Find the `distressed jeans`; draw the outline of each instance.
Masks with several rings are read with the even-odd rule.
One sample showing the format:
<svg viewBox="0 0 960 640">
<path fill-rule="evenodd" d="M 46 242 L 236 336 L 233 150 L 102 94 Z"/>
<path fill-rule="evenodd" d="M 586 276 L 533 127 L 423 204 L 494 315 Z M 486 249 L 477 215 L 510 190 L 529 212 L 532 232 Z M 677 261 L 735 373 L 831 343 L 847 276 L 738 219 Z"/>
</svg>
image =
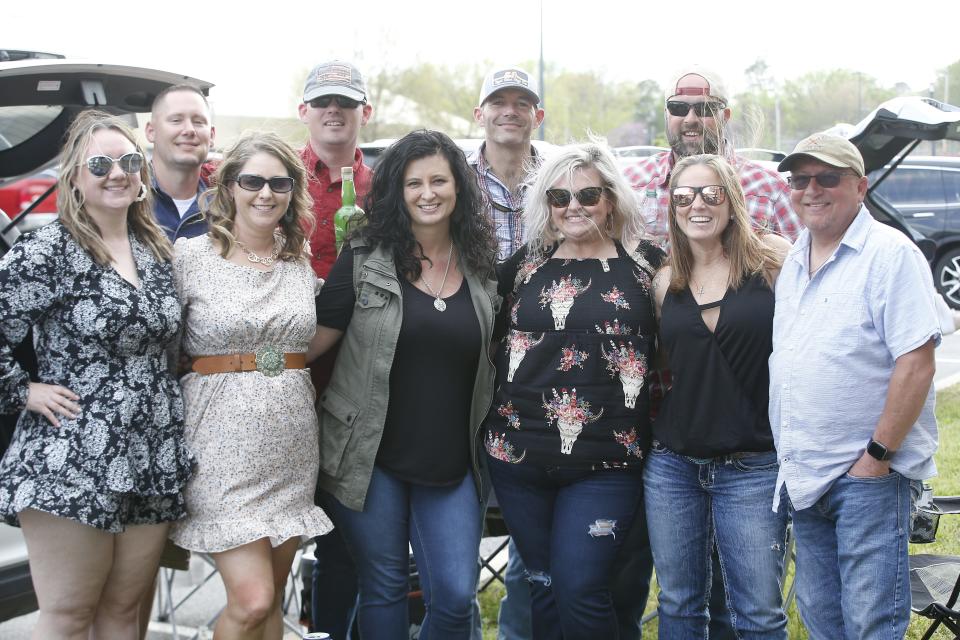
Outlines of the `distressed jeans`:
<svg viewBox="0 0 960 640">
<path fill-rule="evenodd" d="M 660 640 L 708 638 L 708 606 L 712 573 L 711 553 L 716 542 L 732 625 L 740 638 L 786 640 L 786 620 L 782 607 L 781 587 L 784 564 L 787 510 L 783 507 L 775 514 L 770 508 L 778 470 L 775 452 L 733 455 L 701 460 L 678 455 L 655 442 L 644 466 L 644 490 L 648 527 L 659 587 L 659 636 Z"/>
<path fill-rule="evenodd" d="M 797 599 L 802 619 L 812 640 L 833 640 L 867 638 L 874 640 L 899 640 L 904 637 L 911 611 L 908 551 L 909 528 L 912 505 L 909 479 L 896 472 L 884 476 L 869 478 L 857 478 L 846 474 L 837 479 L 820 499 L 809 508 L 792 511 L 797 556 L 796 567 Z"/>
<path fill-rule="evenodd" d="M 478 555 L 482 525 L 482 508 L 470 472 L 458 485 L 437 487 L 417 485 L 402 480 L 375 466 L 363 511 L 357 512 L 332 499 L 334 520 L 340 528 L 357 568 L 359 583 L 358 617 L 360 634 L 363 640 L 406 640 L 409 636 L 408 595 L 409 587 L 409 549 L 411 545 L 419 573 L 426 613 L 419 637 L 423 640 L 468 640 L 473 636 L 475 599 L 479 568 Z"/>
<path fill-rule="evenodd" d="M 526 567 L 531 585 L 532 636 L 538 640 L 595 640 L 599 638 L 616 640 L 619 636 L 609 585 L 618 555 L 642 497 L 642 476 L 638 470 L 582 470 L 562 468 L 542 468 L 526 464 L 513 464 L 487 458 L 494 487 L 506 523 Z"/>
</svg>

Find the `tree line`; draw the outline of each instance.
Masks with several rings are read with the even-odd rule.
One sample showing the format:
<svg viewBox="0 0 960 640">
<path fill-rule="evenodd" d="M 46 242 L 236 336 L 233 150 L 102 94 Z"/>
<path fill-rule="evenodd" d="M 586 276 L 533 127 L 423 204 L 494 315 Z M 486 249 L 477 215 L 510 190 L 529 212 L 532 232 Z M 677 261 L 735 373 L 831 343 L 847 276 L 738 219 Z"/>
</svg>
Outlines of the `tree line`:
<svg viewBox="0 0 960 640">
<path fill-rule="evenodd" d="M 956 104 L 960 103 L 960 60 L 937 72 L 934 86 L 917 92 L 901 82 L 887 87 L 867 73 L 845 68 L 812 72 L 776 83 L 765 61 L 759 58 L 743 72 L 747 89 L 730 97 L 734 115 L 729 133 L 736 147 L 762 147 L 789 151 L 800 138 L 841 123 L 855 124 L 882 102 L 898 95 L 921 95 Z M 595 73 L 566 70 L 547 63 L 544 73 L 546 116 L 544 128 L 545 140 L 560 144 L 583 139 L 592 134 L 605 136 L 612 146 L 643 145 L 666 146 L 663 109 L 664 89 L 656 80 L 646 79 L 639 82 L 610 81 Z M 368 92 L 376 113 L 370 123 L 361 130 L 362 141 L 398 137 L 417 127 L 441 129 L 457 139 L 483 136 L 472 115 L 484 75 L 493 65 L 488 60 L 471 64 L 451 65 L 427 63 L 404 67 L 385 66 L 367 71 Z M 537 64 L 528 60 L 524 67 L 536 74 Z M 302 75 L 298 75 L 296 92 L 302 90 Z"/>
</svg>

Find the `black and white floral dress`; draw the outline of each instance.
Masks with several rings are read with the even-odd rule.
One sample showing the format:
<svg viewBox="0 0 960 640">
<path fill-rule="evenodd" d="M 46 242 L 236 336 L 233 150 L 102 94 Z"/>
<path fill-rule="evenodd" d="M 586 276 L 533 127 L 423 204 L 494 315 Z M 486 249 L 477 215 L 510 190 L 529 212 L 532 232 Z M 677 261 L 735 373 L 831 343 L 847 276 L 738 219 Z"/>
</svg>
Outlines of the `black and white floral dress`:
<svg viewBox="0 0 960 640">
<path fill-rule="evenodd" d="M 30 508 L 74 520 L 115 534 L 134 524 L 151 524 L 176 520 L 185 516 L 182 490 L 192 472 L 193 460 L 184 443 L 183 406 L 177 382 L 168 368 L 167 348 L 180 329 L 180 306 L 175 292 L 170 262 L 159 260 L 131 233 L 130 242 L 140 281 L 139 289 L 123 279 L 115 269 L 97 264 L 58 221 L 24 237 L 0 261 L 0 410 L 10 414 L 25 409 L 29 375 L 13 360 L 12 351 L 33 325 L 40 382 L 62 385 L 78 394 L 81 411 L 76 419 L 60 418 L 60 427 L 53 427 L 41 414 L 23 411 L 11 444 L 0 465 L 0 515 L 8 524 L 18 525 L 18 512 Z"/>
</svg>

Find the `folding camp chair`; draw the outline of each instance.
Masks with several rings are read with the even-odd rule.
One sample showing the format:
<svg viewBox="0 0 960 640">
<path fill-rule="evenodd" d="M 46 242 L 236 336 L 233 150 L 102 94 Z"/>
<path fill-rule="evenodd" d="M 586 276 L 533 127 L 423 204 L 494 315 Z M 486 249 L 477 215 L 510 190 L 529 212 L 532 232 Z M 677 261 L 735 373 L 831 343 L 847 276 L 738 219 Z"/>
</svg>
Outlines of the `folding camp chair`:
<svg viewBox="0 0 960 640">
<path fill-rule="evenodd" d="M 915 614 L 933 620 L 921 640 L 929 640 L 941 625 L 949 629 L 955 639 L 960 638 L 960 606 L 957 601 L 960 596 L 960 556 L 916 554 L 910 556 L 910 581 L 912 600 L 912 609 Z M 918 515 L 915 519 L 911 538 L 911 542 L 932 542 L 935 537 L 940 515 L 960 513 L 960 496 L 934 497 L 929 504 L 918 507 Z"/>
</svg>

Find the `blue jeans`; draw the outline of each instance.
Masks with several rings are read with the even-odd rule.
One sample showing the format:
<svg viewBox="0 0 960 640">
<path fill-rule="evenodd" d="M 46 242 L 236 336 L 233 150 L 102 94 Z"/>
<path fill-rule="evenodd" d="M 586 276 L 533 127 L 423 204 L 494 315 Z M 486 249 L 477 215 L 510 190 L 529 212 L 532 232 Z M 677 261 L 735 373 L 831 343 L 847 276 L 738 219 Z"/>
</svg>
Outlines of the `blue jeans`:
<svg viewBox="0 0 960 640">
<path fill-rule="evenodd" d="M 532 636 L 538 640 L 618 639 L 617 623 L 609 587 L 618 552 L 633 520 L 642 494 L 642 478 L 640 472 L 616 470 L 591 471 L 553 468 L 545 469 L 526 464 L 513 464 L 487 458 L 496 494 L 506 523 L 527 569 L 531 586 Z"/>
<path fill-rule="evenodd" d="M 501 600 L 498 616 L 498 640 L 531 640 L 532 636 L 531 621 L 531 604 L 530 585 L 526 578 L 526 571 L 515 543 L 511 537 L 508 548 L 508 563 L 504 572 L 505 594 Z"/>
<path fill-rule="evenodd" d="M 862 638 L 900 640 L 904 635 L 909 621 L 911 599 L 909 578 L 908 543 L 911 508 L 910 480 L 894 471 L 887 475 L 874 478 L 857 478 L 845 475 L 837 479 L 826 493 L 811 507 L 792 511 L 797 556 L 796 569 L 797 598 L 801 616 L 812 640 Z"/>
<path fill-rule="evenodd" d="M 356 571 L 339 527 L 325 535 L 316 537 L 315 561 L 312 574 L 311 599 L 311 630 L 328 632 L 333 640 L 351 640 L 351 629 L 354 623 L 357 600 L 357 578 Z M 329 505 L 323 505 L 326 511 L 330 512 Z"/>
<path fill-rule="evenodd" d="M 655 442 L 645 465 L 644 487 L 649 532 L 659 586 L 659 636 L 660 640 L 708 638 L 708 604 L 712 574 L 711 550 L 717 547 L 732 625 L 742 639 L 786 638 L 786 617 L 782 608 L 781 580 L 783 572 L 786 535 L 786 508 L 774 514 L 770 505 L 778 470 L 775 452 L 728 456 L 699 460 L 675 454 Z"/>
<path fill-rule="evenodd" d="M 340 526 L 357 567 L 359 582 L 358 622 L 362 640 L 406 640 L 409 636 L 408 595 L 409 549 L 411 545 L 418 568 L 426 613 L 420 633 L 421 640 L 469 640 L 473 627 L 473 609 L 478 578 L 478 555 L 482 524 L 482 507 L 470 472 L 459 485 L 438 487 L 416 485 L 401 480 L 375 466 L 363 512 L 354 511 L 331 499 L 336 523 Z"/>
</svg>

